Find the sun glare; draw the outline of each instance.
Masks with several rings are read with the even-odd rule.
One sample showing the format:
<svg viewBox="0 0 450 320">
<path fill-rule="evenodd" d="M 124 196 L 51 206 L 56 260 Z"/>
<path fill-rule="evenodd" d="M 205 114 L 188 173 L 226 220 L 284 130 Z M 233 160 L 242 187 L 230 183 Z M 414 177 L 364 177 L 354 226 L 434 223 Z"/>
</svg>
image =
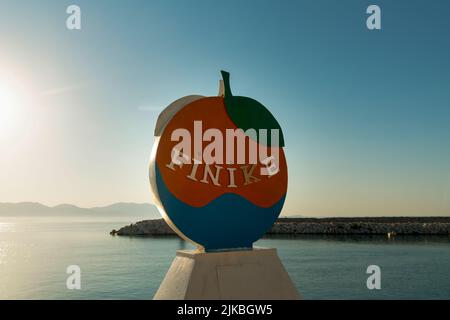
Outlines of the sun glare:
<svg viewBox="0 0 450 320">
<path fill-rule="evenodd" d="M 17 90 L 10 86 L 2 84 L 0 84 L 0 139 L 1 139 L 9 135 L 13 131 L 17 124 L 18 120 L 18 112 L 21 105 L 21 101 L 20 96 Z"/>
</svg>

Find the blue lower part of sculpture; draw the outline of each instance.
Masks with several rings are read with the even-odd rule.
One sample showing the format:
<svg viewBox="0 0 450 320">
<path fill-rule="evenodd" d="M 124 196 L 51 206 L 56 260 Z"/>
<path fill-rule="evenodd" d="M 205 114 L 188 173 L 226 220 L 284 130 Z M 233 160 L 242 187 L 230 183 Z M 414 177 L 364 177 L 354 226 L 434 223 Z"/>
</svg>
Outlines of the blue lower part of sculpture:
<svg viewBox="0 0 450 320">
<path fill-rule="evenodd" d="M 272 206 L 267 208 L 263 208 L 255 205 L 246 199 L 236 194 L 231 193 L 227 193 L 215 199 L 203 207 L 193 207 L 177 199 L 168 189 L 162 178 L 157 165 L 156 166 L 156 182 L 160 200 L 167 215 L 175 226 L 188 238 L 204 247 L 206 252 L 244 249 L 248 249 L 252 248 L 254 242 L 261 238 L 273 225 L 280 213 L 285 200 L 285 196 Z"/>
</svg>

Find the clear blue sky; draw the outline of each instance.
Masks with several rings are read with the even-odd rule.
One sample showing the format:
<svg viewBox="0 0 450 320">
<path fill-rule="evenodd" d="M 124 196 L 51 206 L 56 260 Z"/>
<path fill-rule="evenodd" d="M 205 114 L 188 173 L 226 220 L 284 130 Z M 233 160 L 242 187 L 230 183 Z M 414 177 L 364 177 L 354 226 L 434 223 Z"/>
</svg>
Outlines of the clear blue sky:
<svg viewBox="0 0 450 320">
<path fill-rule="evenodd" d="M 15 125 L 0 142 L 0 201 L 38 201 L 46 204 L 73 203 L 83 206 L 96 206 L 120 201 L 151 202 L 147 174 L 148 160 L 153 140 L 152 132 L 158 112 L 175 99 L 189 94 L 216 95 L 221 68 L 231 72 L 233 93 L 254 98 L 270 108 L 284 130 L 289 170 L 289 191 L 284 213 L 312 216 L 361 215 L 450 215 L 450 17 L 450 1 L 205 1 L 7 1 L 0 2 L 0 82 L 15 86 L 15 92 L 26 92 L 27 97 L 15 113 Z M 66 6 L 77 3 L 82 9 L 82 31 L 70 31 L 65 28 Z M 366 7 L 371 4 L 380 5 L 382 12 L 382 30 L 370 31 L 366 28 Z"/>
</svg>

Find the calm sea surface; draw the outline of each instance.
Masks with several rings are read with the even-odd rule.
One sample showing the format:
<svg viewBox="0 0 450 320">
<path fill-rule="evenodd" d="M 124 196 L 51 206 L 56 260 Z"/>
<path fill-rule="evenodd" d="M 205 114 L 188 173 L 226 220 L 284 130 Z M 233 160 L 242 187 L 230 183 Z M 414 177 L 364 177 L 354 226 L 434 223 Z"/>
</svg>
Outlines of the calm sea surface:
<svg viewBox="0 0 450 320">
<path fill-rule="evenodd" d="M 151 299 L 174 258 L 176 249 L 189 249 L 194 247 L 175 237 L 114 237 L 109 235 L 109 231 L 133 221 L 89 220 L 67 218 L 56 220 L 52 218 L 0 218 L 0 299 Z M 277 248 L 281 259 L 304 299 L 450 299 L 450 237 L 425 237 L 413 236 L 388 239 L 383 236 L 301 236 L 268 238 L 257 241 L 256 246 Z M 368 265 L 378 265 L 382 269 L 381 290 L 368 290 L 366 286 L 366 270 Z M 70 265 L 78 265 L 81 269 L 81 290 L 67 290 L 66 285 L 66 268 Z"/>
</svg>

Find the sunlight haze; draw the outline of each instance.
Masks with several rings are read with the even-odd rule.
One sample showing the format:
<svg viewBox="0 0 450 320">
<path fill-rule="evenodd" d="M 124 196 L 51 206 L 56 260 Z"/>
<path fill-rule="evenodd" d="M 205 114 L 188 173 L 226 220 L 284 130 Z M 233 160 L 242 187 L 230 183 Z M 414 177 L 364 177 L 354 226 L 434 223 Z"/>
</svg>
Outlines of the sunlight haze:
<svg viewBox="0 0 450 320">
<path fill-rule="evenodd" d="M 251 2 L 229 1 L 213 4 L 205 0 L 195 9 L 181 1 L 140 1 L 138 7 L 125 4 L 110 6 L 108 1 L 77 1 L 83 12 L 83 26 L 81 31 L 69 31 L 65 26 L 67 2 L 41 1 L 37 2 L 1 1 L 0 11 L 6 2 L 10 11 L 0 21 L 0 202 L 34 201 L 49 205 L 69 203 L 84 207 L 100 206 L 118 202 L 152 202 L 148 177 L 148 167 L 155 123 L 160 110 L 178 98 L 193 94 L 216 96 L 221 69 L 231 71 L 234 93 L 257 99 L 267 105 L 280 123 L 285 135 L 289 180 L 288 197 L 282 214 L 313 216 L 450 215 L 450 107 L 450 59 L 450 48 L 444 26 L 448 27 L 447 11 L 433 11 L 423 4 L 412 3 L 406 7 L 396 2 L 382 1 L 385 14 L 382 33 L 368 32 L 364 21 L 365 4 L 348 6 L 345 10 L 337 3 L 305 2 L 288 1 L 281 7 L 275 2 L 259 2 L 256 10 Z M 420 17 L 429 24 L 402 24 L 416 18 L 413 12 L 422 12 Z M 394 19 L 394 15 L 402 15 L 403 20 Z"/>
</svg>

